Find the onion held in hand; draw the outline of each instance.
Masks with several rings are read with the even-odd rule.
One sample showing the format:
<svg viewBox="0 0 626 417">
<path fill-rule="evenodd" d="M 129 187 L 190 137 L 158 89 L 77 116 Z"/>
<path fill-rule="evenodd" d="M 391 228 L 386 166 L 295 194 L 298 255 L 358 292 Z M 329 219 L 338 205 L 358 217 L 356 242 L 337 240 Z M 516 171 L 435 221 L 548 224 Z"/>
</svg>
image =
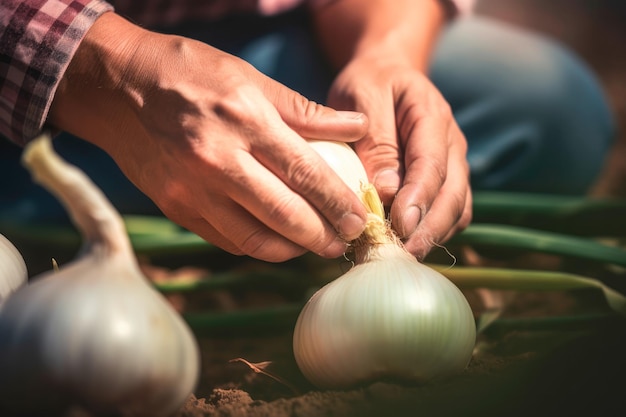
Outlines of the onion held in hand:
<svg viewBox="0 0 626 417">
<path fill-rule="evenodd" d="M 376 380 L 386 379 L 422 382 L 462 372 L 470 361 L 476 337 L 476 331 L 473 313 L 465 297 L 457 287 L 445 277 L 431 268 L 418 262 L 404 247 L 385 219 L 384 210 L 374 187 L 364 177 L 359 189 L 353 189 L 361 197 L 369 212 L 366 230 L 353 244 L 356 265 L 343 275 L 319 290 L 307 303 L 300 314 L 294 331 L 293 346 L 297 364 L 307 379 L 320 388 L 348 388 Z M 365 172 L 357 156 L 344 144 L 336 143 L 335 147 L 344 157 L 342 164 L 329 164 L 341 177 L 352 178 L 355 172 Z M 327 160 L 326 152 L 333 152 L 326 142 L 320 152 L 313 141 L 312 146 Z M 346 148 L 352 152 L 353 157 L 346 155 Z"/>
</svg>

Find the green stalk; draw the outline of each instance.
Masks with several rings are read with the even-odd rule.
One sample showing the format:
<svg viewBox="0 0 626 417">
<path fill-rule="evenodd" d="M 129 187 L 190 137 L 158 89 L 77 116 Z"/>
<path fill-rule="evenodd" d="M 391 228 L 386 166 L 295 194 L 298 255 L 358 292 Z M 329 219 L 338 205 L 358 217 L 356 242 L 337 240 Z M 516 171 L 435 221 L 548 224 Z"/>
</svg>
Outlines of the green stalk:
<svg viewBox="0 0 626 417">
<path fill-rule="evenodd" d="M 173 293 L 191 293 L 203 291 L 228 290 L 244 289 L 251 290 L 256 290 L 261 289 L 265 291 L 274 289 L 295 288 L 307 289 L 311 283 L 305 280 L 299 279 L 297 272 L 275 268 L 262 271 L 249 272 L 243 271 L 232 271 L 217 273 L 207 277 L 194 277 L 187 280 L 183 277 L 172 281 L 156 282 L 153 284 L 156 289 L 164 294 Z"/>
<path fill-rule="evenodd" d="M 163 254 L 190 253 L 196 253 L 219 250 L 195 234 L 180 228 L 165 218 L 146 216 L 124 216 L 124 220 L 134 251 L 138 254 L 150 256 Z M 70 224 L 63 225 L 48 223 L 39 224 L 12 221 L 8 219 L 0 219 L 0 230 L 12 239 L 49 245 L 67 250 L 74 250 L 81 245 L 80 233 Z"/>
<path fill-rule="evenodd" d="M 279 329 L 292 330 L 303 305 L 299 304 L 286 304 L 286 305 L 225 312 L 209 312 L 189 313 L 182 315 L 190 326 L 198 333 L 218 333 L 242 336 L 249 335 L 248 331 L 256 331 L 263 334 L 269 329 Z M 601 326 L 624 326 L 624 320 L 617 315 L 599 313 L 548 317 L 516 318 L 499 318 L 491 323 L 489 327 L 484 329 L 486 334 L 503 333 L 514 331 L 575 331 L 595 329 Z"/>
<path fill-rule="evenodd" d="M 429 265 L 441 273 L 461 288 L 483 288 L 505 290 L 530 291 L 563 291 L 583 289 L 596 289 L 601 291 L 611 309 L 622 316 L 626 316 L 626 296 L 625 296 L 595 279 L 578 275 L 560 272 L 525 270 L 519 270 L 499 268 L 467 267 L 447 267 L 439 265 Z"/>
<path fill-rule="evenodd" d="M 277 329 L 287 329 L 292 330 L 303 306 L 302 304 L 297 303 L 295 304 L 286 304 L 269 307 L 239 310 L 227 312 L 199 312 L 182 314 L 184 318 L 187 322 L 195 331 L 203 333 L 221 333 L 236 334 L 240 336 L 248 336 L 247 331 L 244 335 L 240 330 L 247 329 L 251 331 L 258 331 L 263 332 L 270 328 Z"/>
<path fill-rule="evenodd" d="M 568 196 L 503 192 L 489 192 L 481 191 L 473 194 L 474 221 L 478 223 L 501 223 L 582 236 L 626 237 L 626 199 L 612 198 L 594 198 L 583 196 Z"/>
<path fill-rule="evenodd" d="M 597 329 L 601 326 L 618 326 L 623 327 L 625 322 L 621 317 L 610 314 L 597 313 L 599 314 L 587 314 L 549 317 L 506 318 L 500 318 L 491 323 L 489 327 L 483 331 L 487 334 L 501 334 L 513 331 L 575 331 L 582 330 Z"/>
<path fill-rule="evenodd" d="M 472 224 L 467 229 L 453 237 L 449 242 L 450 245 L 460 245 L 483 246 L 493 248 L 502 248 L 533 251 L 583 259 L 598 262 L 626 266 L 626 250 L 618 247 L 606 245 L 589 239 L 518 227 L 501 225 L 485 224 Z"/>
<path fill-rule="evenodd" d="M 523 291 L 566 291 L 584 289 L 591 289 L 600 290 L 604 295 L 609 306 L 619 314 L 626 316 L 626 296 L 607 286 L 598 280 L 592 278 L 574 274 L 552 271 L 520 270 L 513 269 L 457 266 L 453 267 L 430 264 L 429 266 L 441 273 L 461 288 L 467 289 L 478 288 Z M 271 268 L 264 271 L 249 272 L 245 271 L 233 271 L 216 274 L 206 278 L 188 280 L 179 280 L 154 284 L 156 289 L 164 293 L 185 293 L 229 289 L 259 287 L 265 289 L 297 287 L 305 288 L 311 285 L 311 280 L 302 280 L 299 272 L 275 268 Z M 332 279 L 324 274 L 321 278 L 313 277 L 316 285 L 321 285 Z"/>
</svg>

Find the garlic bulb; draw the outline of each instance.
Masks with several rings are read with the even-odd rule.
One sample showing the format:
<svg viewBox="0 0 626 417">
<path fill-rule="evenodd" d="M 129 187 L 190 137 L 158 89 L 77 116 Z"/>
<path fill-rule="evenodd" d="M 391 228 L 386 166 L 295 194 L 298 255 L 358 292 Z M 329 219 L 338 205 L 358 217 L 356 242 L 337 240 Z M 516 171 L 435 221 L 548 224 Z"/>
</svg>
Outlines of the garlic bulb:
<svg viewBox="0 0 626 417">
<path fill-rule="evenodd" d="M 18 250 L 4 235 L 0 234 L 0 309 L 8 296 L 27 282 L 28 276 L 26 265 L 24 260 L 21 254 Z"/>
<path fill-rule="evenodd" d="M 7 407 L 22 410 L 25 405 L 39 412 L 57 410 L 76 404 L 98 413 L 115 413 L 127 416 L 169 416 L 180 407 L 195 388 L 199 372 L 199 351 L 192 333 L 180 316 L 141 274 L 121 218 L 104 196 L 82 172 L 61 160 L 53 151 L 49 137 L 34 139 L 25 150 L 23 160 L 37 181 L 56 194 L 66 206 L 85 239 L 82 253 L 77 259 L 59 269 L 33 278 L 31 284 L 21 288 L 8 298 L 0 312 L 0 387 L 3 393 L 0 403 Z"/>
<path fill-rule="evenodd" d="M 306 378 L 319 388 L 348 388 L 379 379 L 403 380 L 421 382 L 462 372 L 470 361 L 475 341 L 476 331 L 473 313 L 465 297 L 455 285 L 437 271 L 420 263 L 406 251 L 386 221 L 382 204 L 373 186 L 367 183 L 361 185 L 361 196 L 369 213 L 365 233 L 353 243 L 355 266 L 343 275 L 323 287 L 312 296 L 299 315 L 294 331 L 293 346 L 296 362 Z M 341 176 L 350 171 L 359 171 L 359 158 L 355 154 L 336 172 Z"/>
</svg>

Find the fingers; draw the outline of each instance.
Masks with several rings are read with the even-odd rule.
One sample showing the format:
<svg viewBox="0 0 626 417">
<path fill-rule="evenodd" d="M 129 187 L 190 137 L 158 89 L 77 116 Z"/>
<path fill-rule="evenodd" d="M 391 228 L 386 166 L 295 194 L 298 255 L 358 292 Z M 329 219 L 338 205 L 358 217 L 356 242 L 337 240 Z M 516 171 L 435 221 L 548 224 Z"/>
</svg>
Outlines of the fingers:
<svg viewBox="0 0 626 417">
<path fill-rule="evenodd" d="M 383 203 L 387 208 L 391 205 L 402 183 L 403 167 L 400 157 L 403 153 L 396 135 L 395 116 L 392 106 L 386 106 L 379 111 L 381 117 L 371 121 L 370 133 L 362 140 L 355 144 L 355 149 L 362 160 L 371 181 L 377 190 Z"/>
<path fill-rule="evenodd" d="M 203 226 L 201 221 L 194 222 L 192 230 L 208 240 L 217 238 L 232 252 L 238 251 L 260 259 L 275 261 L 286 260 L 309 250 L 325 257 L 338 257 L 347 249 L 346 241 L 356 238 L 365 227 L 366 215 L 364 206 L 357 196 L 304 139 L 283 122 L 281 116 L 273 106 L 261 97 L 254 97 L 255 90 L 238 92 L 247 96 L 248 100 L 237 100 L 237 105 L 224 104 L 221 108 L 223 118 L 236 126 L 245 126 L 245 141 L 225 142 L 220 145 L 202 149 L 201 156 L 207 160 L 201 166 L 213 167 L 220 179 L 219 192 L 204 197 L 201 192 L 186 197 L 189 207 L 196 207 L 199 216 L 212 226 Z M 247 108 L 245 103 L 254 103 L 254 109 Z"/>
<path fill-rule="evenodd" d="M 383 89 L 372 89 L 367 91 L 368 94 L 358 95 L 352 98 L 343 95 L 332 89 L 329 98 L 329 103 L 340 108 L 348 108 L 356 106 L 357 109 L 369 115 L 369 128 L 365 137 L 354 144 L 355 149 L 365 168 L 369 178 L 376 188 L 383 203 L 386 207 L 390 206 L 401 184 L 402 166 L 400 157 L 403 153 L 397 136 L 396 119 L 393 96 L 390 90 Z"/>
<path fill-rule="evenodd" d="M 401 190 L 392 210 L 392 223 L 401 224 L 403 229 L 405 245 L 408 250 L 420 259 L 424 258 L 428 253 L 433 245 L 444 242 L 456 233 L 464 229 L 470 223 L 472 214 L 472 200 L 471 191 L 468 185 L 469 167 L 465 157 L 466 149 L 462 134 L 454 124 L 451 128 L 451 134 L 460 139 L 452 141 L 446 163 L 447 169 L 440 189 L 435 187 L 439 177 L 438 173 L 431 174 L 434 179 L 432 184 L 411 182 Z M 402 206 L 411 207 L 402 214 Z M 418 201 L 431 201 L 431 205 L 427 203 L 419 204 Z M 415 171 L 428 172 L 428 166 L 422 170 Z M 417 200 L 424 197 L 427 200 Z"/>
<path fill-rule="evenodd" d="M 268 262 L 282 262 L 301 255 L 306 252 L 306 249 L 292 242 L 265 226 L 244 209 L 231 201 L 216 204 L 215 209 L 198 217 L 181 219 L 178 223 L 191 230 L 207 241 L 235 255 L 247 255 Z M 217 220 L 215 226 L 208 222 Z"/>
<path fill-rule="evenodd" d="M 453 142 L 450 137 L 450 129 L 454 129 L 455 124 L 451 116 L 443 110 L 439 113 L 433 113 L 432 106 L 427 116 L 417 115 L 406 115 L 407 124 L 399 126 L 405 140 L 404 157 L 406 171 L 402 187 L 397 194 L 391 209 L 392 220 L 394 227 L 401 237 L 407 237 L 414 233 L 418 224 L 430 209 L 447 177 L 448 157 L 449 147 Z"/>
<path fill-rule="evenodd" d="M 365 225 L 366 215 L 364 206 L 356 195 L 306 142 L 297 136 L 291 140 L 278 140 L 273 143 L 273 153 L 258 153 L 252 148 L 252 157 L 256 157 L 269 170 L 261 170 L 252 175 L 247 175 L 247 183 L 231 195 L 234 200 L 249 210 L 266 225 L 292 241 L 314 252 L 327 257 L 339 256 L 346 250 L 345 241 L 351 240 L 359 236 Z M 284 138 L 294 134 L 287 128 L 284 133 Z M 255 205 L 255 200 L 262 203 Z"/>
<path fill-rule="evenodd" d="M 304 139 L 283 121 L 284 115 L 279 113 L 276 108 L 262 97 L 253 97 L 260 92 L 253 90 L 247 92 L 256 106 L 246 114 L 252 113 L 255 117 L 240 116 L 237 122 L 247 126 L 250 132 L 254 132 L 248 139 L 248 147 L 230 165 L 241 167 L 246 171 L 238 175 L 238 183 L 226 188 L 229 196 L 270 228 L 294 242 L 323 256 L 337 256 L 344 252 L 339 252 L 338 235 L 344 240 L 351 240 L 359 236 L 365 226 L 366 216 L 365 207 L 358 197 L 323 160 Z"/>
<path fill-rule="evenodd" d="M 237 161 L 231 160 L 229 165 L 239 167 L 241 173 L 223 184 L 228 193 L 222 197 L 196 195 L 191 205 L 199 208 L 196 216 L 178 216 L 172 219 L 193 231 L 205 239 L 235 254 L 244 254 L 270 262 L 280 262 L 300 255 L 308 250 L 325 257 L 337 257 L 344 253 L 347 247 L 346 240 L 342 239 L 331 223 L 308 201 L 300 194 L 292 189 L 274 174 L 256 161 L 253 156 L 245 152 L 239 152 Z M 336 223 L 339 230 L 346 229 L 344 209 L 337 205 L 333 208 L 334 195 L 327 197 L 326 212 L 337 218 Z M 365 222 L 359 218 L 356 222 L 347 225 L 347 229 L 354 228 L 353 235 L 359 235 Z M 290 154 L 284 154 L 288 158 L 294 159 Z"/>
<path fill-rule="evenodd" d="M 362 138 L 368 132 L 368 119 L 362 112 L 344 111 L 339 111 L 308 100 L 303 96 L 268 78 L 265 83 L 265 93 L 277 110 L 285 123 L 303 137 L 313 139 L 331 140 L 347 142 L 353 142 Z"/>
</svg>

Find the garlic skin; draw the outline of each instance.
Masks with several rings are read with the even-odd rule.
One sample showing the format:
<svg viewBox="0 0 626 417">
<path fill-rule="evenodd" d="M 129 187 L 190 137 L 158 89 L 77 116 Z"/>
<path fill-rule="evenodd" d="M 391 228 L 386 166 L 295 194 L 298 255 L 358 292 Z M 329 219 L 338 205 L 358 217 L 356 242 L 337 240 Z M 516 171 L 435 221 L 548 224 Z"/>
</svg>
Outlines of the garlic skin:
<svg viewBox="0 0 626 417">
<path fill-rule="evenodd" d="M 475 322 L 471 308 L 461 291 L 445 277 L 427 266 L 419 263 L 408 253 L 393 243 L 374 246 L 367 258 L 340 277 L 320 289 L 307 303 L 300 314 L 294 330 L 293 347 L 297 364 L 307 379 L 317 387 L 335 389 L 348 388 L 379 379 L 389 379 L 422 382 L 459 373 L 464 370 L 471 358 L 475 340 Z"/>
<path fill-rule="evenodd" d="M 199 375 L 199 350 L 192 331 L 161 294 L 157 292 L 141 273 L 121 217 L 100 191 L 83 172 L 62 160 L 54 153 L 49 136 L 34 139 L 25 150 L 23 160 L 35 179 L 60 198 L 84 237 L 83 249 L 77 259 L 55 271 L 47 272 L 31 279 L 31 283 L 18 289 L 6 301 L 0 312 L 0 406 L 18 412 L 55 413 L 75 404 L 96 413 L 108 415 L 166 417 L 178 410 L 195 388 Z"/>
<path fill-rule="evenodd" d="M 135 264 L 129 272 L 128 259 L 96 253 L 61 268 L 59 272 L 50 272 L 34 278 L 31 284 L 19 290 L 8 299 L 0 314 L 0 388 L 16 406 L 22 406 L 22 401 L 37 393 L 37 407 L 54 408 L 75 402 L 100 412 L 116 412 L 129 416 L 169 416 L 180 407 L 195 387 L 199 371 L 199 353 L 192 335 L 178 315 L 155 290 L 147 286 Z"/>
<path fill-rule="evenodd" d="M 0 309 L 8 296 L 16 290 L 27 283 L 28 275 L 26 264 L 21 254 L 18 250 L 4 235 L 0 234 Z"/>
</svg>

